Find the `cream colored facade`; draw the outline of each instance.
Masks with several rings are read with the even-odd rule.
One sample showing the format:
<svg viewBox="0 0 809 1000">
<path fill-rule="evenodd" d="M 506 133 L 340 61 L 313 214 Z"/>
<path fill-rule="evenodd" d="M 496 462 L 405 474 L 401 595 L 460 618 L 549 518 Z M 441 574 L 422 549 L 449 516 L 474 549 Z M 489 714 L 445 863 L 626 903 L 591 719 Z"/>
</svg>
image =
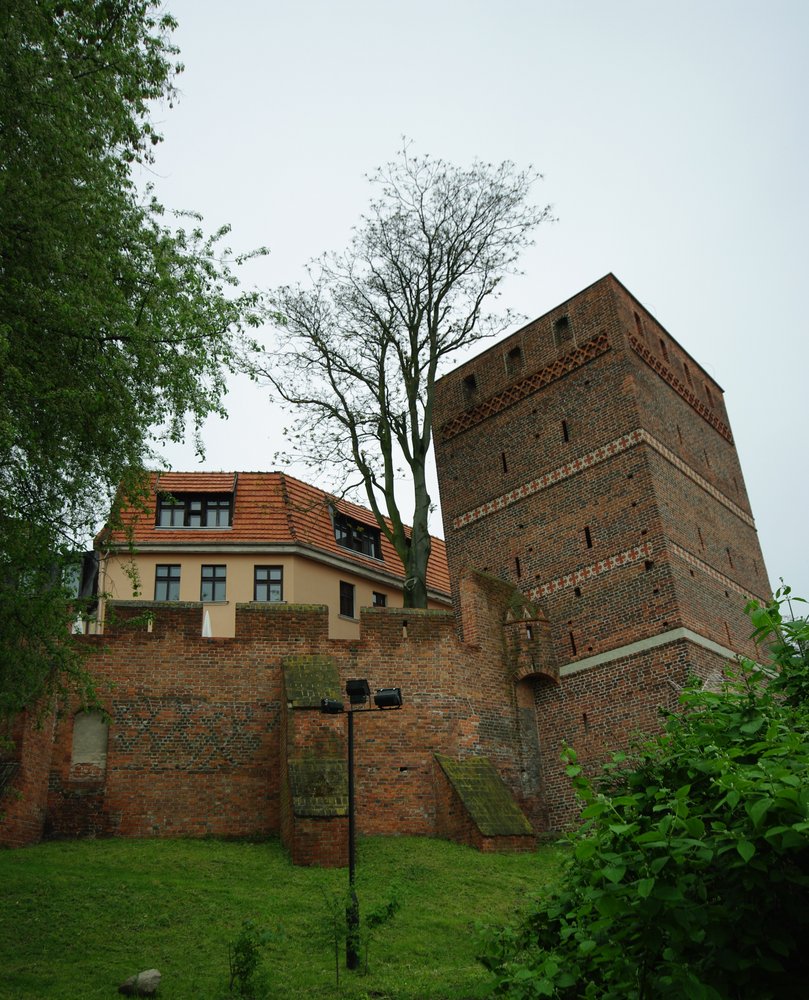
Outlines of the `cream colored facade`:
<svg viewBox="0 0 809 1000">
<path fill-rule="evenodd" d="M 301 544 L 245 544 L 229 545 L 195 544 L 191 537 L 185 546 L 141 545 L 134 555 L 109 554 L 102 562 L 98 589 L 108 600 L 155 600 L 157 566 L 180 566 L 179 601 L 198 603 L 201 599 L 202 566 L 225 566 L 225 598 L 221 601 L 204 602 L 201 612 L 201 634 L 207 613 L 211 636 L 227 637 L 235 635 L 235 604 L 253 602 L 255 598 L 255 567 L 262 566 L 282 567 L 282 598 L 285 603 L 325 605 L 329 608 L 329 633 L 331 638 L 352 639 L 359 637 L 359 608 L 374 606 L 374 594 L 384 595 L 387 607 L 401 607 L 403 603 L 401 579 L 386 571 L 384 563 L 369 557 L 359 560 L 353 552 L 349 561 Z M 353 586 L 353 616 L 340 614 L 341 583 Z M 451 601 L 447 595 L 433 593 L 429 602 L 431 608 L 451 608 Z M 103 631 L 103 599 L 98 613 Z"/>
</svg>

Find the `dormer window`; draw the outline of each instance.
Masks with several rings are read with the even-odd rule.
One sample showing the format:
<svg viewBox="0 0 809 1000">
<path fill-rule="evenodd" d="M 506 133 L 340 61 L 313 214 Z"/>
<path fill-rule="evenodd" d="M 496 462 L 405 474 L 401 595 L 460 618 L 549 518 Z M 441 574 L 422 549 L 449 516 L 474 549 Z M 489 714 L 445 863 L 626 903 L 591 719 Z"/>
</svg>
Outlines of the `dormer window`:
<svg viewBox="0 0 809 1000">
<path fill-rule="evenodd" d="M 203 495 L 199 494 L 189 495 L 159 494 L 157 503 L 156 526 L 164 528 L 226 528 L 231 526 L 232 514 L 232 496 L 228 494 L 220 495 Z"/>
<path fill-rule="evenodd" d="M 356 521 L 344 515 L 334 514 L 334 529 L 335 539 L 338 545 L 377 559 L 382 559 L 379 529 Z"/>
</svg>

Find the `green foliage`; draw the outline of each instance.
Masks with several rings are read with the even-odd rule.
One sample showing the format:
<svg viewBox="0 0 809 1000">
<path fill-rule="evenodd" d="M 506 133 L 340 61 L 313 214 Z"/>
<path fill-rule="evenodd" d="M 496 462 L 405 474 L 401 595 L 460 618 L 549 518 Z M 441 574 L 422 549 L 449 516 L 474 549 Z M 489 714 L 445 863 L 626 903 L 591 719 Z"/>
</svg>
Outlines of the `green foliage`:
<svg viewBox="0 0 809 1000">
<path fill-rule="evenodd" d="M 173 104 L 178 66 L 170 34 L 176 23 L 157 0 L 5 0 L 0 40 L 0 510 L 0 713 L 9 714 L 67 683 L 86 682 L 80 655 L 68 636 L 73 609 L 60 574 L 71 553 L 83 547 L 109 508 L 119 482 L 133 490 L 154 440 L 182 438 L 189 415 L 196 425 L 209 413 L 222 411 L 223 369 L 231 360 L 233 334 L 259 319 L 262 301 L 254 294 L 236 292 L 235 263 L 223 245 L 227 227 L 207 236 L 195 215 L 177 229 L 151 193 L 137 191 L 132 167 L 150 162 L 160 137 L 149 117 L 157 102 Z"/>
<path fill-rule="evenodd" d="M 549 900 L 536 905 L 517 924 L 489 932 L 481 961 L 496 974 L 496 994 L 517 998 L 689 998 L 712 1000 L 736 997 L 777 998 L 803 995 L 809 968 L 809 910 L 806 905 L 809 882 L 809 729 L 807 621 L 785 620 L 782 613 L 790 592 L 785 587 L 767 607 L 748 607 L 762 651 L 769 650 L 776 673 L 747 660 L 739 661 L 721 693 L 708 692 L 695 682 L 682 694 L 680 710 L 668 716 L 663 735 L 614 758 L 598 786 L 585 777 L 573 751 L 566 750 L 567 771 L 584 804 L 583 825 L 574 840 L 571 861 L 561 889 Z"/>
<path fill-rule="evenodd" d="M 228 944 L 228 958 L 230 974 L 229 990 L 245 1000 L 253 1000 L 261 989 L 257 982 L 257 974 L 262 963 L 262 952 L 271 942 L 283 939 L 281 932 L 259 927 L 253 919 L 245 919 L 242 923 L 241 929 L 235 940 Z"/>
<path fill-rule="evenodd" d="M 346 911 L 350 901 L 344 892 L 323 890 L 322 890 L 325 907 L 325 920 L 323 925 L 325 932 L 325 940 L 333 950 L 335 983 L 335 987 L 339 989 L 340 975 L 340 952 L 345 943 L 347 934 Z"/>
<path fill-rule="evenodd" d="M 370 945 L 379 930 L 389 923 L 401 908 L 400 889 L 397 884 L 392 884 L 385 899 L 379 900 L 367 910 L 357 898 L 357 893 L 322 890 L 325 909 L 325 919 L 322 924 L 324 938 L 333 950 L 335 978 L 335 986 L 339 988 L 340 978 L 340 956 L 347 943 L 349 910 L 356 906 L 362 916 L 358 934 L 354 943 L 356 953 L 364 952 L 364 973 L 368 975 Z"/>
<path fill-rule="evenodd" d="M 399 886 L 393 885 L 390 889 L 388 897 L 366 912 L 362 922 L 362 944 L 364 944 L 365 957 L 364 970 L 367 975 L 369 967 L 369 952 L 371 942 L 378 930 L 390 922 L 401 907 Z"/>
</svg>

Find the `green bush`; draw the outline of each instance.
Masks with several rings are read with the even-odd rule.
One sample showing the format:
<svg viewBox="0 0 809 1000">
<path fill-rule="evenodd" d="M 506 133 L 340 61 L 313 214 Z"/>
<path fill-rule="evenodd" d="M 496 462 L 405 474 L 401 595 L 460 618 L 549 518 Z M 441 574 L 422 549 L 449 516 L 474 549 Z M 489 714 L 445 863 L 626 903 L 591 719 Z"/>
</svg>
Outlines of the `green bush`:
<svg viewBox="0 0 809 1000">
<path fill-rule="evenodd" d="M 559 892 L 532 908 L 517 924 L 487 932 L 481 960 L 495 975 L 494 994 L 516 998 L 686 998 L 703 999 L 804 997 L 809 969 L 809 904 L 809 622 L 783 618 L 790 591 L 784 587 L 766 607 L 747 606 L 763 658 L 771 660 L 774 670 L 740 659 L 720 693 L 707 691 L 695 681 L 683 692 L 679 711 L 667 715 L 663 734 L 613 758 L 597 786 L 585 777 L 572 750 L 566 751 L 567 771 L 584 803 L 583 826 L 574 839 L 571 860 Z"/>
</svg>

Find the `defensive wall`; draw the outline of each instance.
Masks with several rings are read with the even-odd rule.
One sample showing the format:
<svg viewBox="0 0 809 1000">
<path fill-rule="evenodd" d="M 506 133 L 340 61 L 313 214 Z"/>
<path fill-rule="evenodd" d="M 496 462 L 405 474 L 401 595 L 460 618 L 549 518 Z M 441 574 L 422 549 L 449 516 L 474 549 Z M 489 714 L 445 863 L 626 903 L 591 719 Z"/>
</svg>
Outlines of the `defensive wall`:
<svg viewBox="0 0 809 1000">
<path fill-rule="evenodd" d="M 535 834 L 559 831 L 576 818 L 577 806 L 559 756 L 569 744 L 592 769 L 636 733 L 654 730 L 690 674 L 713 680 L 736 655 L 756 656 L 743 606 L 771 593 L 720 386 L 611 274 L 446 375 L 436 385 L 434 437 L 455 612 L 381 608 L 361 610 L 360 639 L 329 639 L 326 608 L 300 605 L 237 604 L 235 638 L 202 638 L 201 604 L 121 602 L 119 617 L 148 613 L 149 622 L 87 638 L 107 722 L 74 704 L 43 720 L 23 716 L 14 723 L 15 750 L 0 760 L 0 843 L 24 844 L 46 836 L 246 836 L 279 832 L 297 862 L 337 864 L 346 860 L 346 717 L 320 715 L 320 697 L 341 697 L 348 678 L 367 678 L 372 687 L 401 687 L 405 702 L 401 711 L 365 712 L 356 721 L 357 825 L 359 833 L 448 835 L 483 849 L 525 847 Z"/>
<path fill-rule="evenodd" d="M 346 834 L 346 716 L 325 716 L 318 711 L 320 697 L 341 697 L 347 678 L 366 677 L 372 688 L 400 686 L 405 703 L 400 711 L 366 711 L 355 722 L 358 834 L 446 835 L 486 850 L 531 846 L 534 834 L 563 829 L 577 809 L 558 757 L 563 743 L 573 744 L 592 767 L 632 729 L 654 728 L 659 706 L 671 706 L 689 671 L 706 672 L 725 661 L 718 654 L 699 664 L 692 644 L 675 636 L 667 645 L 628 656 L 617 674 L 612 664 L 594 665 L 560 681 L 542 614 L 507 583 L 470 573 L 460 585 L 466 640 L 459 639 L 452 612 L 364 608 L 359 641 L 329 639 L 327 608 L 270 604 L 237 606 L 235 638 L 204 638 L 201 604 L 120 603 L 118 628 L 104 636 L 85 636 L 107 723 L 90 713 L 103 730 L 93 737 L 86 714 L 75 704 L 39 722 L 23 717 L 16 722 L 16 770 L 3 797 L 2 843 L 15 846 L 57 836 L 250 836 L 280 833 L 297 863 L 345 864 Z M 523 810 L 509 814 L 508 797 Z"/>
</svg>

